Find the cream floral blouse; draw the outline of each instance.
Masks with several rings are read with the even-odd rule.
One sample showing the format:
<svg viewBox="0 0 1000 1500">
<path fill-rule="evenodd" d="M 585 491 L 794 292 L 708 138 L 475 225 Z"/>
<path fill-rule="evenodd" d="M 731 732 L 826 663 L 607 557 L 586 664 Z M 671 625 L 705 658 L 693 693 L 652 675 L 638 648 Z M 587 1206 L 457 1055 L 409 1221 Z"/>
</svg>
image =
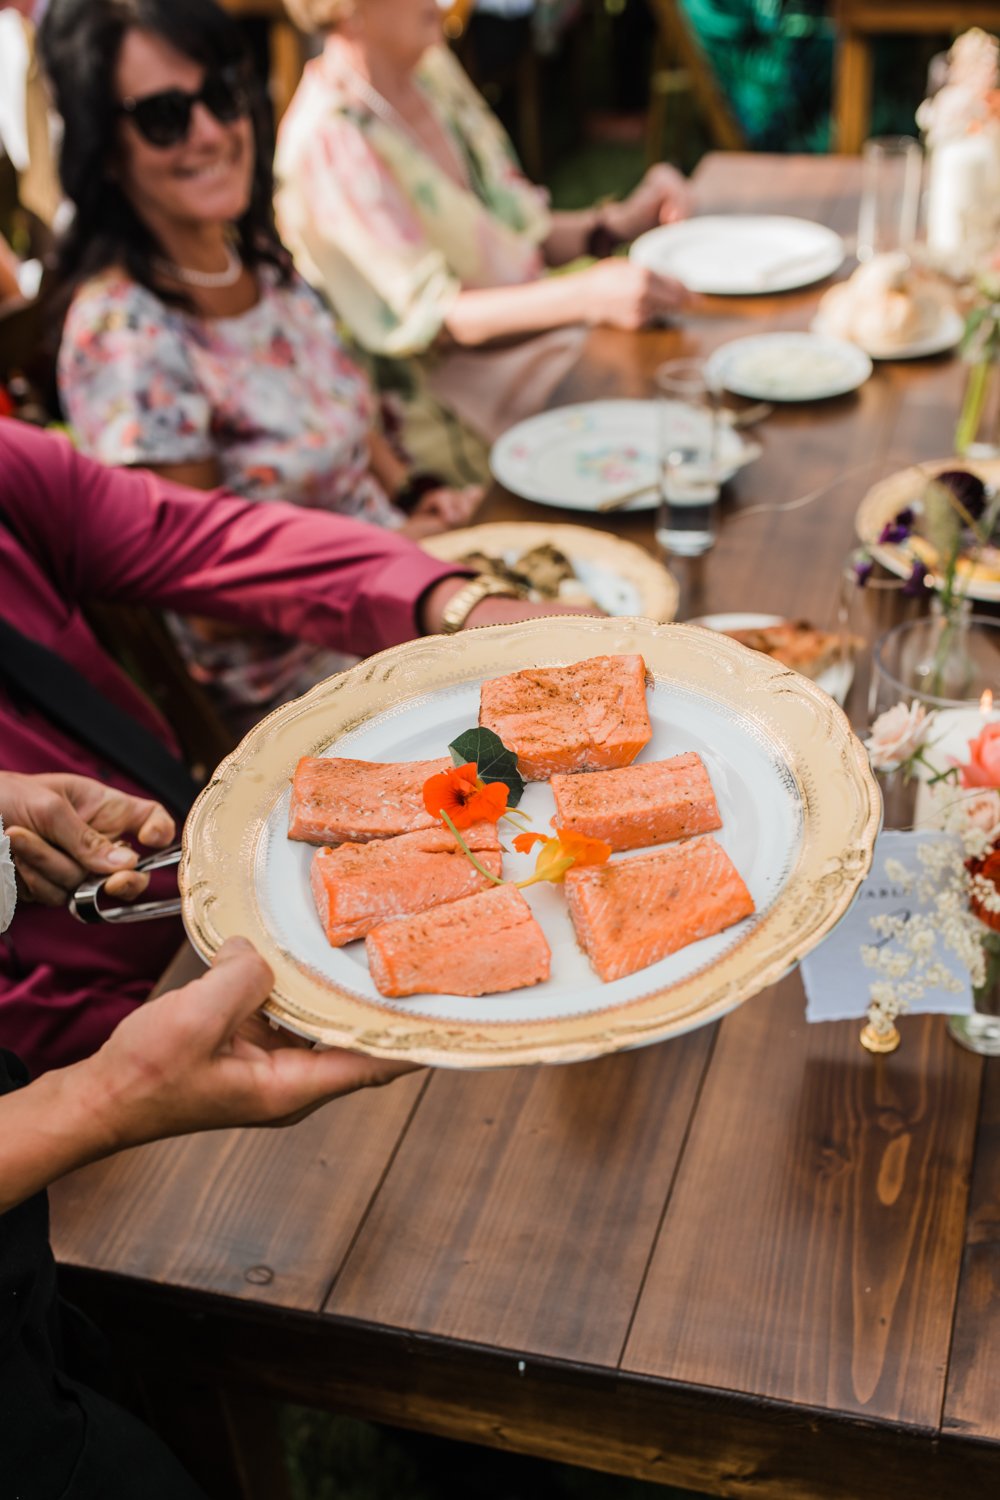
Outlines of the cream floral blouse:
<svg viewBox="0 0 1000 1500">
<path fill-rule="evenodd" d="M 280 128 L 276 161 L 278 226 L 305 277 L 323 291 L 360 347 L 377 358 L 378 383 L 401 400 L 404 444 L 418 460 L 461 478 L 449 458 L 463 442 L 455 421 L 483 444 L 528 410 L 516 409 L 525 376 L 523 352 L 529 344 L 530 392 L 535 407 L 568 366 L 566 336 L 527 339 L 515 349 L 439 353 L 433 347 L 459 290 L 529 283 L 544 274 L 541 246 L 550 229 L 546 195 L 524 178 L 504 131 L 453 55 L 443 47 L 428 50 L 415 77 L 448 133 L 466 177 L 464 185 L 453 179 L 403 125 L 368 105 L 341 59 L 340 42 L 332 35 L 320 57 L 311 62 Z M 427 436 L 436 421 L 437 437 Z"/>
<path fill-rule="evenodd" d="M 58 360 L 59 395 L 80 449 L 108 464 L 158 467 L 214 459 L 224 488 L 252 500 L 282 499 L 308 507 L 334 511 L 394 529 L 405 521 L 370 471 L 369 436 L 375 416 L 375 396 L 368 377 L 347 354 L 328 309 L 297 274 L 286 286 L 269 267 L 260 269 L 260 299 L 248 312 L 229 318 L 203 319 L 167 304 L 119 270 L 110 270 L 84 284 L 75 295 L 65 322 Z M 193 676 L 210 690 L 219 709 L 235 729 L 243 731 L 265 712 L 355 659 L 277 637 L 238 637 L 207 622 L 170 621 Z"/>
</svg>

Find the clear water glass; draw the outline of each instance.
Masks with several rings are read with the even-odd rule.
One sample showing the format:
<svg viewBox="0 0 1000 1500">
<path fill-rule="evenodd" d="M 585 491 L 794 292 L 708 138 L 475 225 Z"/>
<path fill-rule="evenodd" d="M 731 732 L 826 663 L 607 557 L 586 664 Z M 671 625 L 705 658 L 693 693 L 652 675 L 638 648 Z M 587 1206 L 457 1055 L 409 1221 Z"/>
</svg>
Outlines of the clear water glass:
<svg viewBox="0 0 1000 1500">
<path fill-rule="evenodd" d="M 865 261 L 879 254 L 895 251 L 910 252 L 917 238 L 923 168 L 923 151 L 919 141 L 910 137 L 886 137 L 867 140 L 862 149 L 862 189 L 859 215 L 857 255 L 859 261 Z"/>
<path fill-rule="evenodd" d="M 690 360 L 672 360 L 659 367 L 655 376 L 658 403 L 660 494 L 655 537 L 664 554 L 689 558 L 703 554 L 713 546 L 717 535 L 721 472 L 718 450 L 719 424 L 718 395 L 708 383 L 703 362 Z"/>
</svg>

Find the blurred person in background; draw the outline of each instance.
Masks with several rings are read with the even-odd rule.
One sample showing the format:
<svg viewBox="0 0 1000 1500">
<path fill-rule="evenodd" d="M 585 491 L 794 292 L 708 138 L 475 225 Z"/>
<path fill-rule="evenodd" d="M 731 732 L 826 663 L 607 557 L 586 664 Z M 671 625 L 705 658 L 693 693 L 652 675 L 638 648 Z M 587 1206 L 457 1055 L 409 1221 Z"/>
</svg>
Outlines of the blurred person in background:
<svg viewBox="0 0 1000 1500">
<path fill-rule="evenodd" d="M 405 444 L 421 461 L 454 475 L 482 475 L 489 444 L 507 427 L 540 409 L 580 352 L 588 324 L 635 329 L 671 316 L 686 300 L 682 285 L 610 254 L 648 228 L 686 216 L 691 204 L 690 188 L 678 172 L 664 164 L 654 166 L 626 200 L 576 212 L 550 212 L 545 194 L 524 177 L 502 128 L 441 38 L 442 12 L 435 0 L 286 0 L 286 9 L 302 30 L 326 35 L 322 55 L 311 61 L 278 133 L 276 210 L 281 231 L 305 277 L 324 292 L 360 345 L 379 359 L 379 382 L 399 398 Z M 587 254 L 598 264 L 553 278 L 543 273 Z"/>
<path fill-rule="evenodd" d="M 50 0 L 39 35 L 40 51 L 65 128 L 59 169 L 75 216 L 58 247 L 57 275 L 70 299 L 57 360 L 60 400 L 81 448 L 109 464 L 148 466 L 164 476 L 207 490 L 219 485 L 255 501 L 280 498 L 311 508 L 333 510 L 417 537 L 467 522 L 482 494 L 478 488 L 451 489 L 440 476 L 406 467 L 376 425 L 376 398 L 366 375 L 345 351 L 327 308 L 296 272 L 273 227 L 270 138 L 240 27 L 211 0 Z M 270 636 L 253 638 L 203 621 L 172 622 L 189 667 L 236 732 L 345 664 L 348 657 Z"/>
</svg>

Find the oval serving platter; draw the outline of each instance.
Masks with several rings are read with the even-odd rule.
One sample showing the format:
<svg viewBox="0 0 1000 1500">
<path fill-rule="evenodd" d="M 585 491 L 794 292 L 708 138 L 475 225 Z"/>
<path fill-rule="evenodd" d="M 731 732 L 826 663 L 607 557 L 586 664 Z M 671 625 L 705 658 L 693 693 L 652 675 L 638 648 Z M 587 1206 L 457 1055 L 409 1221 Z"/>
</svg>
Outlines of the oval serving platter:
<svg viewBox="0 0 1000 1500">
<path fill-rule="evenodd" d="M 179 876 L 185 925 L 194 947 L 208 960 L 231 934 L 250 938 L 273 967 L 276 983 L 265 1008 L 276 1022 L 322 1043 L 435 1065 L 469 1068 L 576 1061 L 662 1040 L 715 1020 L 779 977 L 830 931 L 849 906 L 869 866 L 880 819 L 880 797 L 864 751 L 840 709 L 815 685 L 760 655 L 703 629 L 635 620 L 560 616 L 409 642 L 368 659 L 271 714 L 223 761 L 189 815 Z M 525 892 L 553 950 L 552 978 L 532 988 L 474 999 L 435 994 L 387 1001 L 373 988 L 361 942 L 336 950 L 327 946 L 309 892 L 310 847 L 286 839 L 290 779 L 300 755 L 339 754 L 388 762 L 446 756 L 448 743 L 477 720 L 481 681 L 531 666 L 562 665 L 602 654 L 641 653 L 651 676 L 648 700 L 654 733 L 639 759 L 650 760 L 693 749 L 700 752 L 712 777 L 724 825 L 717 835 L 751 890 L 758 912 L 741 924 L 609 985 L 597 979 L 575 941 L 561 886 L 541 885 Z M 554 806 L 548 783 L 528 786 L 521 804 L 536 829 L 546 828 Z M 531 856 L 508 855 L 504 876 L 523 879 L 534 865 Z"/>
</svg>

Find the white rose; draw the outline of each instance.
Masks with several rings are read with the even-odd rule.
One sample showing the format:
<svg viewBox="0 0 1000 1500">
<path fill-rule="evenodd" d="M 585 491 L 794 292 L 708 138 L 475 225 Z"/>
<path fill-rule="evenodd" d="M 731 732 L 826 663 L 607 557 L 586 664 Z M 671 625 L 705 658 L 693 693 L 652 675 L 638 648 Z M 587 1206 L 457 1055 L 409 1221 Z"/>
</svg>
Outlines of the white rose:
<svg viewBox="0 0 1000 1500">
<path fill-rule="evenodd" d="M 897 769 L 921 748 L 930 729 L 931 719 L 923 705 L 915 702 L 909 706 L 899 703 L 879 716 L 875 721 L 866 744 L 872 766 L 877 770 L 889 771 Z"/>
<path fill-rule="evenodd" d="M 994 789 L 984 789 L 962 802 L 962 812 L 967 828 L 979 830 L 992 841 L 1000 832 L 1000 792 Z"/>
<path fill-rule="evenodd" d="M 8 838 L 4 835 L 2 817 L 0 817 L 0 933 L 6 930 L 13 918 L 16 904 L 16 888 L 14 867 Z"/>
</svg>

